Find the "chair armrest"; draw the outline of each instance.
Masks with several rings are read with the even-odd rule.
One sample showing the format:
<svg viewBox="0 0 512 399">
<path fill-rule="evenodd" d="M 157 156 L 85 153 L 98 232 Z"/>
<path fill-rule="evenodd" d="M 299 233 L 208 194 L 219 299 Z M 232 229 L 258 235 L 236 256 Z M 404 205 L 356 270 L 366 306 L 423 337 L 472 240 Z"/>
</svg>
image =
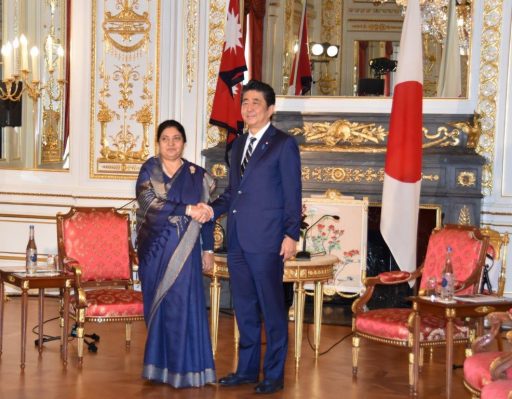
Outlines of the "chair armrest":
<svg viewBox="0 0 512 399">
<path fill-rule="evenodd" d="M 490 328 L 488 332 L 481 336 L 476 338 L 472 345 L 472 349 L 474 353 L 481 352 L 492 342 L 493 342 L 497 335 L 499 334 L 502 324 L 511 321 L 511 316 L 509 312 L 491 312 L 487 317 L 490 324 Z"/>
<path fill-rule="evenodd" d="M 507 377 L 507 371 L 512 365 L 512 352 L 505 352 L 492 362 L 490 368 L 491 380 L 506 379 Z"/>
<path fill-rule="evenodd" d="M 66 273 L 70 273 L 74 275 L 74 281 L 73 285 L 75 298 L 76 302 L 76 308 L 82 308 L 87 307 L 87 303 L 84 289 L 82 287 L 81 281 L 81 277 L 82 271 L 79 262 L 73 258 L 67 257 L 62 260 L 63 269 Z"/>
<path fill-rule="evenodd" d="M 365 291 L 352 305 L 352 312 L 356 314 L 364 312 L 364 307 L 370 299 L 376 286 L 379 285 L 395 285 L 416 280 L 421 274 L 423 268 L 419 268 L 412 273 L 401 271 L 396 271 L 384 272 L 374 277 L 369 277 L 364 279 Z"/>
</svg>

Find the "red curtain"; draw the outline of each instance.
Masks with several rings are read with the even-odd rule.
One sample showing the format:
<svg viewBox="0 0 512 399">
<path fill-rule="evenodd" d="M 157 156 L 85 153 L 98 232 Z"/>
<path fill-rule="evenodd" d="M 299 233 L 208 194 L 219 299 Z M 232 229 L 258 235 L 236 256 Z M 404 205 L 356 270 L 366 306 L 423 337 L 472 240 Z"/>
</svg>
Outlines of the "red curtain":
<svg viewBox="0 0 512 399">
<path fill-rule="evenodd" d="M 358 74 L 359 79 L 363 78 L 367 78 L 367 73 L 366 73 L 368 65 L 367 64 L 368 62 L 366 54 L 366 51 L 368 47 L 368 41 L 359 41 L 359 48 L 358 61 L 359 69 Z"/>
<path fill-rule="evenodd" d="M 250 32 L 249 45 L 250 50 L 248 63 L 249 71 L 249 75 L 251 79 L 262 80 L 263 35 L 263 26 L 266 9 L 265 8 L 266 0 L 245 0 L 244 7 L 244 15 L 249 17 Z M 244 23 L 244 41 L 246 36 L 246 28 Z"/>
</svg>

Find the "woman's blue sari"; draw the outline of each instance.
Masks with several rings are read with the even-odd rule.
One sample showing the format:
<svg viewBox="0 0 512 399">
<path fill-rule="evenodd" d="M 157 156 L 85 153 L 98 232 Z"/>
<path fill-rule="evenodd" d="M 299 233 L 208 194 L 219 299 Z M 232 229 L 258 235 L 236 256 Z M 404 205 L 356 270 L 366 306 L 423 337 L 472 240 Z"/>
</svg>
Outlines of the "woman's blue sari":
<svg viewBox="0 0 512 399">
<path fill-rule="evenodd" d="M 175 387 L 197 387 L 216 381 L 203 288 L 200 234 L 203 238 L 203 249 L 212 249 L 212 222 L 201 225 L 185 215 L 186 205 L 207 202 L 213 185 L 211 177 L 200 167 L 185 161 L 172 179 L 165 175 L 159 157 L 152 157 L 141 168 L 137 182 L 137 199 L 139 203 L 138 221 L 138 237 L 139 274 L 142 285 L 147 336 L 144 359 L 143 378 L 167 383 Z"/>
</svg>

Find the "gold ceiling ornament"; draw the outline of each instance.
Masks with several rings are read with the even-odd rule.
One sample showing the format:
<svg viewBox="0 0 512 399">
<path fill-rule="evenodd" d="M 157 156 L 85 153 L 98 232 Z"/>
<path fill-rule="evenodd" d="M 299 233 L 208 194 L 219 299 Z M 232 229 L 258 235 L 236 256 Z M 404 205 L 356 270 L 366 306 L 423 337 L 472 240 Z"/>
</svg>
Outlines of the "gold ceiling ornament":
<svg viewBox="0 0 512 399">
<path fill-rule="evenodd" d="M 210 0 L 209 17 L 208 60 L 207 102 L 207 115 L 210 116 L 212 107 L 214 95 L 216 90 L 217 81 L 224 41 L 224 26 L 226 19 L 226 0 Z M 226 139 L 226 132 L 214 125 L 208 124 L 206 139 L 207 148 L 213 147 Z"/>
<path fill-rule="evenodd" d="M 500 29 L 502 24 L 503 6 L 503 0 L 484 0 L 483 25 L 481 39 L 481 52 L 479 74 L 480 78 L 479 83 L 479 95 L 477 107 L 477 111 L 480 115 L 481 133 L 476 149 L 477 153 L 485 157 L 487 161 L 483 168 L 482 175 L 482 190 L 484 195 L 491 195 L 493 188 L 493 173 L 496 117 L 496 104 L 498 88 L 499 64 L 500 47 L 502 38 Z"/>
<path fill-rule="evenodd" d="M 147 49 L 150 38 L 151 24 L 149 14 L 147 11 L 140 14 L 134 11 L 140 7 L 139 0 L 116 0 L 116 8 L 120 9 L 119 13 L 114 15 L 109 11 L 104 12 L 104 20 L 102 25 L 106 51 L 125 61 L 133 60 L 145 54 Z"/>
</svg>

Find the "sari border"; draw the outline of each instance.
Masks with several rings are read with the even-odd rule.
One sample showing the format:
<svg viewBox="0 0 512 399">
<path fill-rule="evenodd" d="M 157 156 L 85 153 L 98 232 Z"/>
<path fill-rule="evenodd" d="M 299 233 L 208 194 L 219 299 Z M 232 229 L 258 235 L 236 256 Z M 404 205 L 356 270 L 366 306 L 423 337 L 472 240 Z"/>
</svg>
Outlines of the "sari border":
<svg viewBox="0 0 512 399">
<path fill-rule="evenodd" d="M 160 368 L 154 365 L 150 364 L 148 365 L 144 365 L 142 376 L 144 379 L 159 381 L 170 385 L 176 388 L 199 387 L 203 386 L 209 383 L 216 383 L 216 374 L 214 369 L 210 368 L 197 372 L 175 373 L 166 368 Z"/>
</svg>

